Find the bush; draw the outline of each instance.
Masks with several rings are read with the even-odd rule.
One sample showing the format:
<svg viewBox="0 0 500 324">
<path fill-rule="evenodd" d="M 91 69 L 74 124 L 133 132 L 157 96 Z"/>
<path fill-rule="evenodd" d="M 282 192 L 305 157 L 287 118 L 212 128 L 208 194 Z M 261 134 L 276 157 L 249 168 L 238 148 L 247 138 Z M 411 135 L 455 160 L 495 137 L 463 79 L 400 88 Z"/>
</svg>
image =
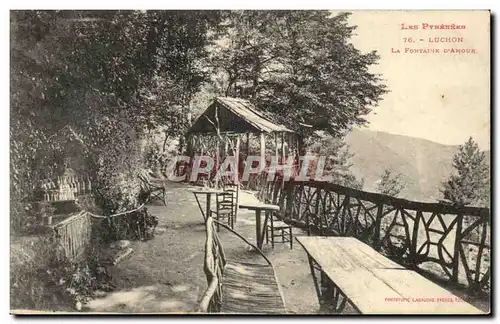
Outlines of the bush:
<svg viewBox="0 0 500 324">
<path fill-rule="evenodd" d="M 118 126 L 114 125 L 113 130 L 103 135 L 99 141 L 100 145 L 95 147 L 92 153 L 89 157 L 89 167 L 92 178 L 93 192 L 96 204 L 101 208 L 102 212 L 106 214 L 110 214 L 123 211 L 137 207 L 140 190 L 140 182 L 138 175 L 143 166 L 140 147 L 133 128 L 122 121 Z"/>
<path fill-rule="evenodd" d="M 91 248 L 86 259 L 74 264 L 64 257 L 64 253 L 49 235 L 35 239 L 31 244 L 11 248 L 10 291 L 11 309 L 50 310 L 66 311 L 73 310 L 88 301 L 97 290 L 109 291 L 112 287 L 110 283 L 111 279 L 99 264 L 97 251 Z"/>
<path fill-rule="evenodd" d="M 39 232 L 43 228 L 42 222 L 43 218 L 54 215 L 55 209 L 49 202 L 39 202 L 25 203 L 18 201 L 11 201 L 11 227 L 13 235 L 30 235 Z"/>
<path fill-rule="evenodd" d="M 88 195 L 84 195 L 78 196 L 76 202 L 80 210 L 82 210 L 90 212 L 94 214 L 100 215 L 102 214 L 102 210 L 96 205 L 95 201 L 94 196 L 86 194 Z"/>
</svg>

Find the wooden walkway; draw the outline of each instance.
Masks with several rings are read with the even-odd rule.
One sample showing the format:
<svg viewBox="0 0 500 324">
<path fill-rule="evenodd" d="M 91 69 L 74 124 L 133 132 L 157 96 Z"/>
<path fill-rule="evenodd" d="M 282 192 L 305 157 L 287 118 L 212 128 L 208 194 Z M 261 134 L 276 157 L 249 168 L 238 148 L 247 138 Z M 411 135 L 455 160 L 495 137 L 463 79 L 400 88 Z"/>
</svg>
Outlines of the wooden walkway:
<svg viewBox="0 0 500 324">
<path fill-rule="evenodd" d="M 226 265 L 222 285 L 222 300 L 221 313 L 236 313 L 243 314 L 248 313 L 285 314 L 286 312 L 276 279 L 273 269 L 267 265 L 263 265 L 247 263 L 228 263 Z M 247 284 L 251 282 L 251 287 Z"/>
</svg>

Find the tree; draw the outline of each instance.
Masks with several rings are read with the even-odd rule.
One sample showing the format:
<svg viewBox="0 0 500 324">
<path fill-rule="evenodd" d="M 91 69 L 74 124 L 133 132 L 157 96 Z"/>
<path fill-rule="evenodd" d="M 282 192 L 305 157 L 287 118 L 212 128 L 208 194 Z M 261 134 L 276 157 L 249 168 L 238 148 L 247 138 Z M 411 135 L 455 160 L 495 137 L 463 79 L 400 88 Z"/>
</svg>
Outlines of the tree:
<svg viewBox="0 0 500 324">
<path fill-rule="evenodd" d="M 227 95 L 252 99 L 259 107 L 276 114 L 280 122 L 301 133 L 306 137 L 312 136 L 312 130 L 322 130 L 336 137 L 340 136 L 355 125 L 361 125 L 366 123 L 365 117 L 378 102 L 386 91 L 379 76 L 368 71 L 369 67 L 378 61 L 378 55 L 374 52 L 364 54 L 360 52 L 349 42 L 356 28 L 348 25 L 348 12 L 334 16 L 327 11 L 242 11 L 229 14 L 227 33 L 214 53 L 213 65 L 227 75 Z M 299 127 L 301 124 L 312 125 L 308 128 Z"/>
<path fill-rule="evenodd" d="M 186 126 L 183 110 L 207 78 L 203 62 L 208 56 L 207 47 L 213 40 L 220 13 L 216 11 L 11 11 L 11 164 L 13 168 L 11 185 L 14 199 L 26 196 L 36 183 L 37 175 L 49 177 L 54 175 L 51 169 L 55 161 L 37 161 L 36 156 L 46 160 L 51 154 L 39 154 L 42 148 L 50 144 L 48 138 L 66 127 L 71 127 L 83 140 L 88 147 L 89 154 L 87 164 L 97 184 L 94 188 L 109 212 L 135 204 L 135 174 L 140 166 L 137 140 L 144 132 L 162 125 L 166 127 L 169 134 L 179 135 Z"/>
<path fill-rule="evenodd" d="M 342 138 L 335 138 L 330 135 L 326 135 L 317 135 L 310 139 L 306 143 L 309 147 L 310 152 L 317 154 L 317 155 L 326 157 L 325 169 L 325 173 L 333 178 L 332 181 L 337 184 L 356 189 L 362 190 L 364 183 L 364 179 L 359 180 L 352 174 L 351 169 L 352 165 L 351 160 L 353 154 L 349 152 L 349 147 Z"/>
<path fill-rule="evenodd" d="M 377 191 L 382 194 L 397 197 L 405 187 L 405 184 L 402 178 L 402 174 L 394 174 L 389 170 L 385 169 L 378 183 L 377 187 Z"/>
<path fill-rule="evenodd" d="M 489 204 L 490 188 L 490 174 L 489 167 L 487 164 L 485 152 L 481 152 L 478 145 L 471 136 L 465 144 L 459 146 L 458 151 L 453 158 L 453 167 L 457 173 L 451 175 L 443 184 L 442 191 L 445 202 L 459 206 Z"/>
</svg>

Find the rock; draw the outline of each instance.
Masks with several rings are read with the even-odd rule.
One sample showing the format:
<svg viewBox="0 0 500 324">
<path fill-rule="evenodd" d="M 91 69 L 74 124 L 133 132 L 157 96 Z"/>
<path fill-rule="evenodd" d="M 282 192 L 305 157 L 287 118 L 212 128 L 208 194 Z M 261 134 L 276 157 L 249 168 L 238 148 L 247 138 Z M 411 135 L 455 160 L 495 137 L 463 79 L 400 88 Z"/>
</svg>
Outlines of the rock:
<svg viewBox="0 0 500 324">
<path fill-rule="evenodd" d="M 184 292 L 189 290 L 189 287 L 186 285 L 181 284 L 181 285 L 172 286 L 172 291 L 177 293 L 180 292 Z"/>
<path fill-rule="evenodd" d="M 103 291 L 99 290 L 97 290 L 93 293 L 96 298 L 98 298 L 106 296 L 107 293 Z"/>
<path fill-rule="evenodd" d="M 125 249 L 120 251 L 115 257 L 112 263 L 115 265 L 122 261 L 123 260 L 127 257 L 131 255 L 134 251 L 132 248 L 129 247 Z"/>
<path fill-rule="evenodd" d="M 116 248 L 123 249 L 128 247 L 132 243 L 128 240 L 121 240 L 112 244 L 111 248 Z"/>
<path fill-rule="evenodd" d="M 157 227 L 156 229 L 155 227 L 154 234 L 156 235 L 160 235 L 165 233 L 166 232 L 166 228 L 162 227 Z"/>
</svg>

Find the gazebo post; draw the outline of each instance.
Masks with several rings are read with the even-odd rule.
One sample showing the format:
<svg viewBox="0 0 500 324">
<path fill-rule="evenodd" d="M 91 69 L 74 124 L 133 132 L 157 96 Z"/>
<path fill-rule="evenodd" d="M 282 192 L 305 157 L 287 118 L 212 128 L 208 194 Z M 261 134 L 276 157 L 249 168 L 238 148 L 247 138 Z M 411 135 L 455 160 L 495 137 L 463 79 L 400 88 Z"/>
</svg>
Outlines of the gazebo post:
<svg viewBox="0 0 500 324">
<path fill-rule="evenodd" d="M 304 142 L 302 136 L 298 134 L 297 136 L 298 140 L 297 139 L 298 145 L 298 152 L 299 156 L 305 155 L 304 148 Z"/>
<path fill-rule="evenodd" d="M 282 164 L 283 166 L 287 164 L 286 158 L 285 155 L 285 132 L 281 132 L 281 152 Z M 285 174 L 285 167 L 283 167 L 283 178 L 281 182 L 281 187 L 282 193 L 284 188 Z"/>
<path fill-rule="evenodd" d="M 246 158 L 248 162 L 248 157 L 250 154 L 250 134 L 248 131 L 246 134 Z"/>
<path fill-rule="evenodd" d="M 194 153 L 196 149 L 196 135 L 192 135 L 190 143 L 191 143 L 190 156 L 191 157 L 195 156 L 194 155 Z"/>
<path fill-rule="evenodd" d="M 228 137 L 226 134 L 224 137 L 224 156 L 226 157 L 228 153 Z"/>
<path fill-rule="evenodd" d="M 186 137 L 186 152 L 187 156 L 191 156 L 192 144 L 192 135 L 190 134 L 189 133 Z M 182 154 L 182 149 L 181 152 Z"/>
<path fill-rule="evenodd" d="M 239 161 L 240 143 L 240 134 L 237 134 L 236 140 L 235 155 L 235 171 L 234 169 L 235 175 L 235 183 L 238 184 L 239 184 Z"/>
<path fill-rule="evenodd" d="M 260 168 L 262 172 L 265 168 L 265 133 L 261 132 L 260 135 Z"/>
<path fill-rule="evenodd" d="M 219 149 L 220 143 L 219 134 L 217 134 L 216 139 L 216 144 L 215 163 L 215 188 L 218 188 L 218 184 L 219 178 L 218 174 L 219 170 L 219 155 L 220 147 Z"/>
<path fill-rule="evenodd" d="M 197 140 L 198 136 L 194 134 L 193 135 L 191 139 L 191 151 L 189 155 L 189 156 L 191 160 L 188 166 L 189 174 L 187 174 L 188 179 L 192 178 L 191 177 L 194 160 L 195 154 L 196 156 L 197 144 Z"/>
<path fill-rule="evenodd" d="M 285 151 L 285 132 L 281 132 L 281 150 L 282 160 L 284 164 L 285 158 L 286 160 L 285 154 L 286 156 Z"/>
<path fill-rule="evenodd" d="M 203 137 L 200 137 L 199 141 L 200 143 L 200 156 L 203 156 L 204 153 L 203 148 Z"/>
<path fill-rule="evenodd" d="M 278 136 L 277 132 L 274 132 L 275 149 L 275 154 L 276 164 L 276 168 L 278 164 L 279 153 L 278 148 Z"/>
<path fill-rule="evenodd" d="M 237 137 L 236 141 L 235 158 L 235 171 L 234 169 L 235 174 L 235 178 L 236 190 L 237 190 L 236 195 L 237 199 L 239 199 L 239 192 L 240 188 L 239 179 L 239 162 L 240 142 L 240 134 L 238 134 Z M 235 215 L 234 216 L 236 220 L 237 218 L 239 207 L 239 203 L 240 202 L 236 201 L 235 211 Z"/>
</svg>

